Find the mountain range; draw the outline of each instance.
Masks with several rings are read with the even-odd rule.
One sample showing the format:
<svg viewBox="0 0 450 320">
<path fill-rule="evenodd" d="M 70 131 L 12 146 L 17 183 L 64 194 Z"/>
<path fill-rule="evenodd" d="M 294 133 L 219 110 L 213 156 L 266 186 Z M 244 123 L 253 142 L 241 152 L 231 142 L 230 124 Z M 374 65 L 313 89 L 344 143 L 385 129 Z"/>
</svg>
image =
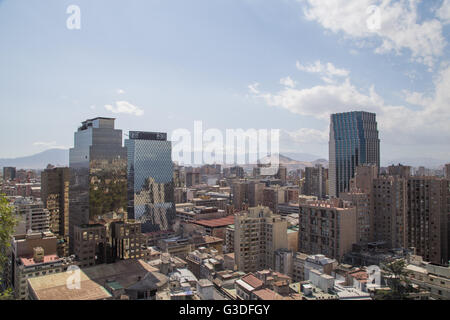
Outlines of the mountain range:
<svg viewBox="0 0 450 320">
<path fill-rule="evenodd" d="M 0 167 L 11 166 L 15 167 L 18 169 L 41 169 L 46 168 L 49 163 L 56 166 L 69 166 L 69 149 L 50 149 L 30 156 L 11 158 L 6 158 L 0 159 Z M 328 161 L 312 154 L 287 152 L 279 155 L 279 159 L 280 163 L 286 166 L 290 170 L 312 166 L 320 164 L 328 168 Z M 388 166 L 394 164 L 401 164 L 415 167 L 422 166 L 429 168 L 441 168 L 446 162 L 442 160 L 438 159 L 422 157 L 416 158 L 403 158 L 384 160 L 383 159 L 382 166 Z"/>
<path fill-rule="evenodd" d="M 50 149 L 33 155 L 23 157 L 13 158 L 9 158 L 0 159 L 0 167 L 11 166 L 15 167 L 18 169 L 42 169 L 46 168 L 49 163 L 56 166 L 68 166 L 69 162 L 69 150 L 65 149 Z"/>
</svg>

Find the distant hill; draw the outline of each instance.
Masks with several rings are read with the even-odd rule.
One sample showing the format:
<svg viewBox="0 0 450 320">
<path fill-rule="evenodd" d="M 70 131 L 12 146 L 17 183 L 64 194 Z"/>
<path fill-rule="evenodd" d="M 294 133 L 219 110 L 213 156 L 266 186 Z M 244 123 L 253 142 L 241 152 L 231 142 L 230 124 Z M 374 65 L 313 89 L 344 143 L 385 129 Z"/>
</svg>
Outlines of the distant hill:
<svg viewBox="0 0 450 320">
<path fill-rule="evenodd" d="M 328 161 L 324 159 L 317 159 L 312 161 L 308 161 L 302 160 L 304 161 L 295 160 L 285 155 L 281 154 L 279 156 L 279 163 L 286 167 L 289 170 L 303 169 L 306 167 L 312 167 L 316 165 L 316 164 L 320 164 L 324 167 L 328 168 Z M 266 163 L 269 161 L 270 157 L 266 157 L 262 159 L 261 160 L 262 163 Z"/>
<path fill-rule="evenodd" d="M 320 159 L 321 157 L 317 155 L 306 153 L 285 152 L 284 152 L 283 151 L 283 156 L 288 157 L 291 159 L 304 162 L 312 162 L 316 160 L 316 159 Z"/>
<path fill-rule="evenodd" d="M 46 168 L 49 163 L 56 166 L 69 166 L 69 150 L 65 149 L 50 149 L 34 155 L 23 157 L 14 158 L 6 159 L 0 159 L 0 167 L 11 166 L 15 167 L 18 169 L 42 169 Z"/>
<path fill-rule="evenodd" d="M 0 167 L 11 166 L 15 167 L 18 169 L 45 169 L 49 163 L 56 166 L 69 166 L 69 150 L 65 149 L 50 149 L 34 155 L 23 157 L 4 159 L 0 159 Z M 282 164 L 288 168 L 288 170 L 293 170 L 306 167 L 314 166 L 318 163 L 328 168 L 328 161 L 324 159 L 320 159 L 316 158 L 311 160 L 310 155 L 306 156 L 308 160 L 298 160 L 302 154 L 295 154 L 296 160 L 288 156 L 280 154 L 279 157 L 280 164 Z M 246 165 L 243 167 L 253 167 L 254 164 L 250 165 Z"/>
</svg>

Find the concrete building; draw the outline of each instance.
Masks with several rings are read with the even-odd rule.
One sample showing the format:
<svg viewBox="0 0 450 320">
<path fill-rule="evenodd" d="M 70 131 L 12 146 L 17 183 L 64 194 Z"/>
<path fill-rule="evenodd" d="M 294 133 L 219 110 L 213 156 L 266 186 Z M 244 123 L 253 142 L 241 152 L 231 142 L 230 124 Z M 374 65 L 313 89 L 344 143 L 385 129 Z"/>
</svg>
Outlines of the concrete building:
<svg viewBox="0 0 450 320">
<path fill-rule="evenodd" d="M 35 300 L 117 300 L 121 299 L 132 300 L 158 300 L 161 294 L 168 290 L 168 278 L 142 260 L 136 259 L 119 261 L 111 264 L 105 264 L 81 269 L 77 271 L 79 276 L 79 288 L 76 289 L 67 285 L 68 275 L 64 273 L 50 274 L 27 280 L 30 294 L 30 299 Z M 73 287 L 77 284 L 73 282 Z"/>
<path fill-rule="evenodd" d="M 424 262 L 420 256 L 413 256 L 406 268 L 412 283 L 420 288 L 428 291 L 433 299 L 444 300 L 450 300 L 450 266 L 446 267 L 432 263 Z"/>
<path fill-rule="evenodd" d="M 58 237 L 58 254 L 60 257 L 69 255 L 69 188 L 70 172 L 69 168 L 65 167 L 63 168 L 46 168 L 41 174 L 41 198 L 45 207 L 49 210 L 50 218 L 50 231 Z"/>
<path fill-rule="evenodd" d="M 264 282 L 256 277 L 254 274 L 250 273 L 240 279 L 236 280 L 235 285 L 236 293 L 238 300 L 255 300 L 254 294 L 253 293 L 259 289 L 263 289 L 264 285 Z"/>
<path fill-rule="evenodd" d="M 248 183 L 245 181 L 237 181 L 232 184 L 232 197 L 233 205 L 234 209 L 239 210 L 243 210 L 244 206 L 248 205 L 249 200 L 248 199 Z"/>
<path fill-rule="evenodd" d="M 80 225 L 74 226 L 74 232 L 73 243 L 74 253 L 79 263 L 80 267 L 88 267 L 109 262 L 111 262 L 111 258 L 108 254 L 110 251 L 108 244 L 107 230 L 105 226 L 100 224 L 88 224 L 84 225 Z"/>
<path fill-rule="evenodd" d="M 145 236 L 141 232 L 141 222 L 134 220 L 128 220 L 126 222 L 122 221 L 112 222 L 109 227 L 110 231 L 112 256 L 112 261 L 128 259 L 143 259 L 145 255 L 146 241 Z"/>
<path fill-rule="evenodd" d="M 357 222 L 356 207 L 352 206 L 347 202 L 336 199 L 328 201 L 311 201 L 300 204 L 299 227 L 299 251 L 306 253 L 313 254 L 319 253 L 338 260 L 342 259 L 346 253 L 350 252 L 353 244 L 357 242 L 356 228 L 357 230 Z"/>
<path fill-rule="evenodd" d="M 308 256 L 307 254 L 299 252 L 297 252 L 293 254 L 292 263 L 292 274 L 291 276 L 294 282 L 298 282 L 305 281 L 305 263 Z"/>
<path fill-rule="evenodd" d="M 233 253 L 235 248 L 234 244 L 235 236 L 235 228 L 234 224 L 227 226 L 225 233 L 225 238 L 224 253 Z"/>
<path fill-rule="evenodd" d="M 13 289 L 15 299 L 22 300 L 28 299 L 28 292 L 27 279 L 37 277 L 48 274 L 60 273 L 66 271 L 68 267 L 74 263 L 72 258 L 62 258 L 57 256 L 57 237 L 50 232 L 42 233 L 29 233 L 26 235 L 17 235 L 13 237 L 11 255 L 12 264 L 10 273 L 8 277 L 8 283 Z"/>
<path fill-rule="evenodd" d="M 424 260 L 438 264 L 448 265 L 450 256 L 449 252 L 450 248 L 449 244 L 450 240 L 449 227 L 450 197 L 450 180 L 435 178 L 437 177 L 410 177 L 407 183 L 407 212 L 406 216 L 407 236 L 407 246 L 415 248 L 416 254 L 422 256 Z"/>
<path fill-rule="evenodd" d="M 312 271 L 317 271 L 323 274 L 331 276 L 333 271 L 337 267 L 338 263 L 335 259 L 329 258 L 321 254 L 307 256 L 304 262 L 304 280 L 310 280 Z"/>
<path fill-rule="evenodd" d="M 373 208 L 372 206 L 370 194 L 368 194 L 356 191 L 352 191 L 347 193 L 341 193 L 340 199 L 351 202 L 356 209 L 357 222 L 356 227 L 356 236 L 357 242 L 365 243 L 370 242 L 373 237 L 372 232 Z"/>
<path fill-rule="evenodd" d="M 311 196 L 315 196 L 319 199 L 325 199 L 326 195 L 327 195 L 326 190 L 326 182 L 328 178 L 328 170 L 322 167 L 323 166 L 319 164 L 314 167 L 305 167 L 305 181 L 303 187 L 303 194 Z"/>
<path fill-rule="evenodd" d="M 245 272 L 252 272 L 266 268 L 274 268 L 275 259 L 274 256 L 276 250 L 288 247 L 287 234 L 287 222 L 276 215 L 274 215 L 270 209 L 266 207 L 258 206 L 260 207 L 251 208 L 247 211 L 243 211 L 235 215 L 235 226 L 234 249 L 236 264 L 239 270 Z"/>
<path fill-rule="evenodd" d="M 374 207 L 373 226 L 373 242 L 382 241 L 386 243 L 389 248 L 407 248 L 407 223 L 406 219 L 407 207 L 407 182 L 405 178 L 397 176 L 381 176 L 373 180 L 373 203 Z"/>
<path fill-rule="evenodd" d="M 279 249 L 275 251 L 275 258 L 274 269 L 275 271 L 289 276 L 292 277 L 293 265 L 293 258 L 294 252 L 290 250 L 286 249 Z"/>
<path fill-rule="evenodd" d="M 191 222 L 194 224 L 202 227 L 206 235 L 208 235 L 226 240 L 226 231 L 229 226 L 234 224 L 234 215 L 229 215 L 224 217 L 215 219 L 198 220 Z"/>
<path fill-rule="evenodd" d="M 249 207 L 256 207 L 263 204 L 263 191 L 265 187 L 265 184 L 257 181 L 249 181 L 248 186 L 248 203 Z"/>
<path fill-rule="evenodd" d="M 3 180 L 6 181 L 10 181 L 15 180 L 16 176 L 16 168 L 14 167 L 3 167 Z"/>
<path fill-rule="evenodd" d="M 405 166 L 400 164 L 398 165 L 392 165 L 388 167 L 388 175 L 393 176 L 399 176 L 405 178 L 409 178 L 411 175 L 411 167 L 409 166 Z"/>
<path fill-rule="evenodd" d="M 15 215 L 18 220 L 18 224 L 16 227 L 14 234 L 27 234 L 30 230 L 33 232 L 46 232 L 50 231 L 50 215 L 49 211 L 45 208 L 43 203 L 39 200 L 35 200 L 32 198 L 18 198 L 14 203 L 15 211 Z"/>
<path fill-rule="evenodd" d="M 74 241 L 74 253 L 81 267 L 88 267 L 105 263 L 111 263 L 119 260 L 134 259 L 139 259 L 144 258 L 146 254 L 145 249 L 147 244 L 145 236 L 141 232 L 141 223 L 134 220 L 114 221 L 108 224 L 88 224 L 74 227 L 75 234 Z"/>
<path fill-rule="evenodd" d="M 185 186 L 188 187 L 199 185 L 201 182 L 201 178 L 200 173 L 197 168 L 192 168 L 185 171 Z"/>
<path fill-rule="evenodd" d="M 285 200 L 285 190 L 282 188 L 278 186 L 273 186 L 275 187 L 268 187 L 264 188 L 263 193 L 263 206 L 267 207 L 275 213 L 278 213 L 278 204 L 287 202 Z"/>
<path fill-rule="evenodd" d="M 176 213 L 176 217 L 181 221 L 186 222 L 193 222 L 199 220 L 205 220 L 223 218 L 227 216 L 226 212 L 216 207 L 198 206 L 186 206 L 182 207 L 181 205 L 177 205 Z"/>
<path fill-rule="evenodd" d="M 448 164 L 446 164 L 444 170 L 445 178 L 450 180 L 450 163 Z"/>
</svg>

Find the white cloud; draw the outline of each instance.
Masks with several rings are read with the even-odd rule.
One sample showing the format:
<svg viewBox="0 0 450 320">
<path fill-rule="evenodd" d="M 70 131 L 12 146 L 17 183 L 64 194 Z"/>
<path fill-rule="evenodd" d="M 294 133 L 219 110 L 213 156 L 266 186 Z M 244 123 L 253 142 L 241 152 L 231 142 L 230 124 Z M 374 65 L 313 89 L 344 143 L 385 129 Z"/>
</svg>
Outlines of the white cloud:
<svg viewBox="0 0 450 320">
<path fill-rule="evenodd" d="M 392 144 L 429 145 L 443 145 L 450 150 L 450 104 L 450 64 L 443 64 L 434 80 L 435 88 L 433 94 L 429 95 L 421 93 L 404 91 L 405 105 L 391 105 L 386 103 L 381 96 L 377 94 L 374 86 L 366 90 L 355 87 L 348 78 L 340 83 L 320 85 L 308 88 L 285 88 L 275 93 L 265 92 L 260 92 L 254 96 L 263 100 L 267 105 L 282 108 L 299 115 L 312 117 L 323 120 L 328 125 L 330 113 L 354 111 L 360 110 L 377 113 L 378 126 L 384 142 Z M 313 129 L 303 129 L 297 135 L 314 136 L 324 139 L 324 133 L 320 134 Z M 418 107 L 414 109 L 406 107 L 406 103 L 414 104 Z"/>
<path fill-rule="evenodd" d="M 310 73 L 316 73 L 321 75 L 322 80 L 328 83 L 333 83 L 336 77 L 346 77 L 351 73 L 348 70 L 335 67 L 332 63 L 328 62 L 323 64 L 319 59 L 312 64 L 307 65 L 303 65 L 298 61 L 296 62 L 296 66 L 298 70 Z"/>
<path fill-rule="evenodd" d="M 119 94 L 123 94 L 126 92 L 122 89 L 118 89 L 117 92 Z"/>
<path fill-rule="evenodd" d="M 308 128 L 302 128 L 295 131 L 289 131 L 283 130 L 283 134 L 284 133 L 294 142 L 304 144 L 324 144 L 328 143 L 329 133 L 329 129 L 324 130 L 320 130 Z"/>
<path fill-rule="evenodd" d="M 116 105 L 115 107 L 111 105 L 104 105 L 105 109 L 113 113 L 118 114 L 122 113 L 125 114 L 130 114 L 138 116 L 140 116 L 144 114 L 144 110 L 139 107 L 135 106 L 132 104 L 126 101 L 118 101 L 114 104 Z"/>
<path fill-rule="evenodd" d="M 327 29 L 335 33 L 342 32 L 346 35 L 358 41 L 376 39 L 378 43 L 375 52 L 380 54 L 393 52 L 400 55 L 405 49 L 410 51 L 412 60 L 432 67 L 437 57 L 442 56 L 446 43 L 442 30 L 443 26 L 439 20 L 434 18 L 419 22 L 417 6 L 421 0 L 401 0 L 397 1 L 381 0 L 298 0 L 306 5 L 304 9 L 304 15 L 309 20 L 317 22 Z M 440 9 L 438 14 L 446 18 L 448 6 Z M 377 4 L 376 10 L 368 10 Z"/>
<path fill-rule="evenodd" d="M 256 94 L 260 93 L 259 92 L 258 87 L 259 87 L 259 83 L 255 82 L 257 83 L 250 84 L 248 87 L 251 93 Z"/>
<path fill-rule="evenodd" d="M 288 87 L 294 88 L 296 86 L 296 82 L 293 80 L 288 76 L 288 77 L 280 79 L 280 84 L 285 86 Z"/>
<path fill-rule="evenodd" d="M 441 6 L 437 11 L 436 13 L 437 17 L 441 19 L 445 25 L 450 23 L 450 0 L 444 0 Z"/>
</svg>

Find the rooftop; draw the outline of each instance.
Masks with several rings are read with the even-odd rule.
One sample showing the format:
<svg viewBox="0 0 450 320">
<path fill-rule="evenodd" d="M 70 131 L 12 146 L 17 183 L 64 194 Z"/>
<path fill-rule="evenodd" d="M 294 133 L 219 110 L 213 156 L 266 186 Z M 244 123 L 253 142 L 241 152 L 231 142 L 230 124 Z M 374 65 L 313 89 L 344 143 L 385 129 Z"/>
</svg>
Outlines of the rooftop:
<svg viewBox="0 0 450 320">
<path fill-rule="evenodd" d="M 221 218 L 205 220 L 200 220 L 193 222 L 195 224 L 207 227 L 213 227 L 211 228 L 218 227 L 223 227 L 231 225 L 235 224 L 234 223 L 234 215 L 231 215 Z"/>
<path fill-rule="evenodd" d="M 136 283 L 142 278 L 149 273 L 157 273 L 158 269 L 152 267 L 142 260 L 129 259 L 110 264 L 104 264 L 82 269 L 80 271 L 80 289 L 74 290 L 68 288 L 67 283 L 68 275 L 64 272 L 51 274 L 28 279 L 30 289 L 39 300 L 86 300 L 109 299 L 112 295 L 102 286 L 107 282 L 114 282 L 125 288 L 127 288 Z"/>
<path fill-rule="evenodd" d="M 241 280 L 248 284 L 249 285 L 254 288 L 258 288 L 264 285 L 263 281 L 262 281 L 256 277 L 252 274 L 247 274 L 249 275 L 244 276 Z"/>
<path fill-rule="evenodd" d="M 283 297 L 279 294 L 269 289 L 265 288 L 266 289 L 262 289 L 254 291 L 253 294 L 262 300 L 283 300 Z"/>
<path fill-rule="evenodd" d="M 58 255 L 52 254 L 54 255 L 46 255 L 44 256 L 44 260 L 40 262 L 36 262 L 31 255 L 31 257 L 21 257 L 20 260 L 24 266 L 29 266 L 37 264 L 53 262 L 56 262 L 62 259 L 57 256 Z"/>
</svg>

